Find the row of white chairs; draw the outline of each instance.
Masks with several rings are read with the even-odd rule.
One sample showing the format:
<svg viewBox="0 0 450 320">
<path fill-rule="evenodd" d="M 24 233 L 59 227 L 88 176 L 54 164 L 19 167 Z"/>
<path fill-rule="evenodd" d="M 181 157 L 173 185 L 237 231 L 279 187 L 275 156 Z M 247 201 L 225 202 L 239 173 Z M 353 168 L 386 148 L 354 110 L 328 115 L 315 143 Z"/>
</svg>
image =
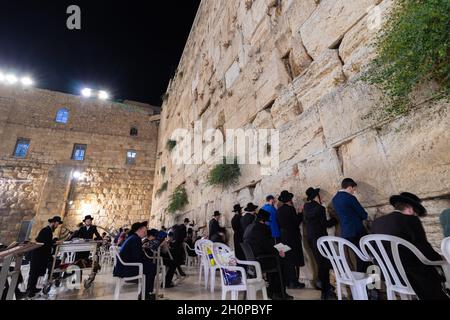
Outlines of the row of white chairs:
<svg viewBox="0 0 450 320">
<path fill-rule="evenodd" d="M 381 281 L 381 275 L 373 274 L 369 274 L 352 271 L 349 265 L 347 255 L 347 249 L 349 249 L 363 261 L 369 261 L 375 263 L 381 270 L 386 287 L 387 296 L 388 300 L 396 300 L 397 293 L 403 300 L 409 300 L 416 296 L 407 276 L 399 254 L 399 248 L 403 247 L 411 251 L 423 264 L 431 266 L 441 267 L 445 274 L 447 280 L 446 287 L 450 289 L 450 238 L 446 238 L 442 241 L 441 250 L 447 261 L 431 261 L 424 256 L 413 244 L 401 238 L 388 235 L 375 234 L 363 237 L 360 241 L 360 248 L 343 238 L 328 236 L 318 239 L 318 246 L 319 252 L 331 262 L 335 274 L 338 297 L 342 301 L 342 286 L 345 285 L 349 286 L 354 300 L 368 300 L 367 287 L 374 284 L 374 282 Z"/>
<path fill-rule="evenodd" d="M 195 244 L 195 251 L 200 258 L 199 277 L 199 285 L 201 282 L 203 273 L 204 279 L 204 285 L 207 290 L 209 282 L 210 291 L 214 293 L 215 287 L 216 271 L 220 271 L 220 275 L 222 290 L 222 301 L 226 299 L 229 292 L 232 300 L 238 300 L 239 292 L 245 292 L 247 300 L 256 300 L 257 291 L 261 291 L 264 300 L 268 300 L 266 285 L 259 262 L 255 261 L 245 261 L 239 260 L 234 256 L 234 252 L 226 245 L 222 243 L 215 243 L 206 239 L 200 239 Z M 240 279 L 240 284 L 231 284 L 227 283 L 225 274 L 227 271 L 238 272 Z M 246 271 L 242 265 L 254 267 L 256 271 L 256 278 L 248 279 Z M 228 265 L 230 258 L 235 261 L 237 265 Z"/>
</svg>

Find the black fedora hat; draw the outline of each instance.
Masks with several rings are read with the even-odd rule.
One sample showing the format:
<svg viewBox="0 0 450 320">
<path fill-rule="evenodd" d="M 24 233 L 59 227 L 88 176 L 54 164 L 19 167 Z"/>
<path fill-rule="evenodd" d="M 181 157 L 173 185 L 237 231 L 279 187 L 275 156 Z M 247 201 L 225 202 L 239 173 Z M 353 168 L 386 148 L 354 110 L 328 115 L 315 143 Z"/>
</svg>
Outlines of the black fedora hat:
<svg viewBox="0 0 450 320">
<path fill-rule="evenodd" d="M 267 211 L 263 209 L 260 209 L 257 214 L 256 219 L 258 221 L 270 222 L 270 213 Z"/>
<path fill-rule="evenodd" d="M 320 188 L 313 188 L 311 187 L 306 190 L 307 200 L 310 201 L 314 199 L 318 196 L 320 192 Z"/>
<path fill-rule="evenodd" d="M 233 211 L 231 212 L 241 212 L 242 208 L 243 209 L 240 205 L 241 204 L 237 204 L 233 206 Z"/>
<path fill-rule="evenodd" d="M 259 207 L 257 206 L 250 202 L 250 204 L 249 202 L 244 210 L 244 211 L 248 212 L 252 212 L 256 210 Z"/>
<path fill-rule="evenodd" d="M 286 190 L 282 191 L 278 199 L 279 201 L 284 203 L 288 202 L 292 200 L 294 196 L 293 194 Z"/>
<path fill-rule="evenodd" d="M 60 224 L 63 224 L 63 222 L 61 218 L 62 217 L 56 216 L 52 217 L 54 218 L 48 219 L 49 224 L 50 223 L 57 222 Z"/>
<path fill-rule="evenodd" d="M 220 211 L 216 211 L 218 210 L 214 211 L 214 212 L 213 216 L 216 217 L 217 216 L 221 216 L 221 215 Z"/>
<path fill-rule="evenodd" d="M 393 207 L 394 206 L 398 203 L 402 203 L 406 204 L 411 205 L 416 213 L 420 216 L 424 216 L 427 214 L 427 210 L 423 207 L 421 203 L 422 201 L 419 197 L 414 194 L 408 192 L 404 192 L 399 195 L 395 195 L 390 197 L 390 203 Z"/>
<path fill-rule="evenodd" d="M 84 222 L 87 220 L 94 220 L 94 218 L 90 215 L 86 215 L 83 221 Z"/>
</svg>

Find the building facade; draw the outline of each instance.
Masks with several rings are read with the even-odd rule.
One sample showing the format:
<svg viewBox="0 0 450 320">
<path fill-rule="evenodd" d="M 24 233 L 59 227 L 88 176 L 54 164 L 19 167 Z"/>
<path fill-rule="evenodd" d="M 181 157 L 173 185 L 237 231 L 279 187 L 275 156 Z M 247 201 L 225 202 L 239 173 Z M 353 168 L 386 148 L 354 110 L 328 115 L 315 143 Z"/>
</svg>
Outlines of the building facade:
<svg viewBox="0 0 450 320">
<path fill-rule="evenodd" d="M 95 224 L 108 230 L 128 225 L 137 220 L 148 220 L 150 216 L 157 137 L 157 123 L 151 120 L 157 117 L 158 109 L 152 106 L 129 101 L 121 103 L 91 99 L 33 88 L 0 86 L 0 225 L 0 242 L 8 243 L 16 239 L 22 221 L 33 220 L 33 236 L 53 215 L 63 216 L 65 229 L 73 230 L 86 214 L 95 216 Z"/>
</svg>

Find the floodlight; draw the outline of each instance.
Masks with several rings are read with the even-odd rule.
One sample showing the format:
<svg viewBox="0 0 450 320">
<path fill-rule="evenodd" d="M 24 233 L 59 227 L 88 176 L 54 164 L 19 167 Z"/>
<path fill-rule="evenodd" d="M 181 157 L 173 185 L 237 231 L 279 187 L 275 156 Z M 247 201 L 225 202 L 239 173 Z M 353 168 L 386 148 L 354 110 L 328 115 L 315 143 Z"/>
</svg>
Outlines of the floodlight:
<svg viewBox="0 0 450 320">
<path fill-rule="evenodd" d="M 98 98 L 101 100 L 105 100 L 109 99 L 109 95 L 108 92 L 101 90 L 103 91 L 99 91 L 98 94 Z"/>
<path fill-rule="evenodd" d="M 91 97 L 92 93 L 92 89 L 88 88 L 84 88 L 81 92 L 83 96 L 87 98 Z"/>
</svg>

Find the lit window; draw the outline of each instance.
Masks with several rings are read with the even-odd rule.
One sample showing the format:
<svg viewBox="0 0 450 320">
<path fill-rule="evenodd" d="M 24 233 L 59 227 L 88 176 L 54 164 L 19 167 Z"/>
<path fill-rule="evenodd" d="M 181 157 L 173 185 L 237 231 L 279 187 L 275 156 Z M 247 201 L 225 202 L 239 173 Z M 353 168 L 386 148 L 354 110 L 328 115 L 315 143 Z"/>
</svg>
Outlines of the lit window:
<svg viewBox="0 0 450 320">
<path fill-rule="evenodd" d="M 128 150 L 130 151 L 127 151 L 126 163 L 130 165 L 132 165 L 136 163 L 137 152 L 133 150 Z"/>
<path fill-rule="evenodd" d="M 130 136 L 138 136 L 138 129 L 133 127 L 134 128 L 131 128 L 130 132 Z"/>
<path fill-rule="evenodd" d="M 16 143 L 16 146 L 14 152 L 14 156 L 20 158 L 25 158 L 27 154 L 28 150 L 30 146 L 30 141 L 29 139 L 19 138 Z"/>
<path fill-rule="evenodd" d="M 72 155 L 72 160 L 80 161 L 84 161 L 87 147 L 87 145 L 81 144 L 75 144 L 74 147 Z"/>
<path fill-rule="evenodd" d="M 65 108 L 58 110 L 55 121 L 58 123 L 61 123 L 66 124 L 68 122 L 69 116 L 69 110 Z"/>
</svg>

